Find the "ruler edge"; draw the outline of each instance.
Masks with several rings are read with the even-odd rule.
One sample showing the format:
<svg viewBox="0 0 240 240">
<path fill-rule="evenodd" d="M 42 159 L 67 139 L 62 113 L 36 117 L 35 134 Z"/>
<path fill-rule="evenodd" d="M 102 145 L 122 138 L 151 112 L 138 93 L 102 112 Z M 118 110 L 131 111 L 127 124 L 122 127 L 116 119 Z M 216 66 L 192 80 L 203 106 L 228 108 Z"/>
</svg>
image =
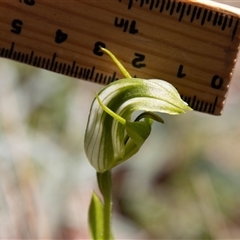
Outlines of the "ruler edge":
<svg viewBox="0 0 240 240">
<path fill-rule="evenodd" d="M 240 9 L 236 7 L 227 5 L 227 4 L 217 2 L 209 0 L 170 0 L 170 2 L 174 2 L 178 3 L 179 2 L 189 4 L 193 4 L 198 7 L 203 8 L 224 14 L 228 15 L 235 18 L 240 19 Z M 232 78 L 234 73 L 240 46 L 240 34 L 239 31 L 237 35 L 238 43 L 238 47 L 236 48 L 236 52 L 235 59 L 232 59 L 233 62 L 231 72 L 229 72 L 229 84 L 227 85 L 227 89 L 225 95 L 223 95 L 224 101 L 223 101 L 217 105 L 221 108 L 217 113 L 210 113 L 210 115 L 212 115 L 217 116 L 222 115 L 226 103 L 227 97 L 229 93 L 230 86 L 232 82 Z M 68 76 L 68 75 L 53 71 L 45 69 L 41 67 L 37 67 L 38 68 L 66 76 Z M 25 65 L 35 67 L 37 66 L 21 62 Z M 13 61 L 21 63 L 20 61 L 12 59 L 6 58 L 5 58 Z M 105 0 L 100 0 L 98 1 L 104 3 L 109 2 Z M 197 110 L 196 111 L 209 114 L 208 112 L 204 112 Z M 97 83 L 96 81 L 97 84 L 106 85 L 105 83 Z M 82 0 L 76 0 L 76 2 L 82 2 Z M 40 2 L 43 2 L 41 3 L 47 2 L 49 2 L 44 0 Z M 135 1 L 133 0 L 125 0 L 128 1 Z M 75 77 L 74 77 L 72 78 L 78 79 L 80 79 Z M 82 80 L 86 80 L 84 79 L 80 78 L 81 81 Z M 90 0 L 88 0 L 94 2 L 96 1 Z M 121 0 L 118 1 L 121 2 Z"/>
<path fill-rule="evenodd" d="M 210 0 L 175 0 L 176 2 L 181 2 L 185 3 L 194 4 L 194 3 L 199 6 L 201 7 L 208 8 L 208 9 L 211 8 L 211 10 L 216 11 L 223 13 L 227 15 L 231 15 L 235 17 L 240 19 L 240 8 L 223 3 L 218 2 Z M 170 0 L 170 1 L 174 1 L 174 0 Z"/>
</svg>

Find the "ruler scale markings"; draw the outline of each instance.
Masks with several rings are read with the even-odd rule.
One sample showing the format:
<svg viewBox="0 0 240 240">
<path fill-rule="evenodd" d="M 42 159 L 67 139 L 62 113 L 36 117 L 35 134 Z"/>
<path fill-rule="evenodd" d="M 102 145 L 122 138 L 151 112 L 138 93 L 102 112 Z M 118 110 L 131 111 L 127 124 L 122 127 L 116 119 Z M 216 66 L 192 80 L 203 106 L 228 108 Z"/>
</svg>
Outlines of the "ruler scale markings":
<svg viewBox="0 0 240 240">
<path fill-rule="evenodd" d="M 212 18 L 213 13 L 211 9 L 209 12 L 209 13 L 207 21 L 210 22 Z M 230 25 L 229 27 L 231 27 Z"/>
<path fill-rule="evenodd" d="M 11 59 L 13 53 L 13 49 L 14 43 L 12 43 L 8 53 L 7 58 L 10 58 Z"/>
<path fill-rule="evenodd" d="M 207 112 L 208 103 L 206 101 L 204 104 L 203 112 Z"/>
<path fill-rule="evenodd" d="M 198 111 L 202 112 L 203 101 L 199 100 L 197 103 L 197 107 Z"/>
<path fill-rule="evenodd" d="M 157 0 L 155 4 L 155 8 L 158 8 L 159 4 L 159 0 Z"/>
<path fill-rule="evenodd" d="M 33 66 L 38 67 L 39 67 L 39 61 L 41 61 L 41 57 L 39 56 L 40 57 L 35 56 L 33 64 Z"/>
<path fill-rule="evenodd" d="M 62 72 L 61 70 L 60 73 L 65 74 L 66 68 L 66 63 L 64 63 L 62 68 Z M 67 75 L 67 74 L 66 73 L 66 75 Z"/>
<path fill-rule="evenodd" d="M 222 30 L 224 31 L 227 25 L 228 18 L 227 14 L 224 18 L 222 26 Z"/>
<path fill-rule="evenodd" d="M 239 21 L 238 19 L 235 24 L 235 26 L 233 30 L 232 36 L 232 40 L 233 40 L 237 32 Z"/>
<path fill-rule="evenodd" d="M 13 60 L 16 60 L 17 52 L 14 52 L 13 56 Z M 4 49 L 3 48 L 3 50 L 4 50 Z"/>
<path fill-rule="evenodd" d="M 57 68 L 57 72 L 59 73 L 62 73 L 62 69 L 63 63 L 60 62 Z"/>
<path fill-rule="evenodd" d="M 58 70 L 58 61 L 54 62 L 54 64 L 52 66 L 52 70 L 50 70 L 58 73 L 57 68 Z"/>
<path fill-rule="evenodd" d="M 192 13 L 190 22 L 193 23 L 193 21 L 194 21 L 197 10 L 197 6 L 196 7 L 195 5 Z"/>
<path fill-rule="evenodd" d="M 78 75 L 78 78 L 82 78 L 82 75 L 83 69 L 84 68 L 80 67 Z"/>
<path fill-rule="evenodd" d="M 193 5 L 189 5 L 187 13 L 187 15 L 189 15 L 191 14 L 191 18 L 190 22 L 193 22 L 195 18 L 199 20 L 200 19 L 200 15 L 202 11 L 202 8 L 200 7 L 194 6 L 194 8 L 192 12 L 191 13 L 192 6 Z M 222 30 L 225 30 L 225 27 L 222 26 L 223 25 L 222 20 L 223 16 L 221 13 L 220 17 L 218 12 L 215 13 L 213 21 L 212 18 L 212 11 L 210 11 L 209 14 L 208 20 L 209 22 L 212 21 L 213 26 L 216 26 L 217 24 L 222 27 Z M 238 20 L 236 20 L 236 25 L 233 31 L 232 39 L 233 39 L 236 33 L 237 28 L 238 24 Z M 160 13 L 162 13 L 164 9 L 165 1 L 166 0 L 163 0 L 162 5 L 160 9 Z M 206 21 L 202 20 L 207 16 L 203 16 L 201 21 L 201 23 Z M 180 14 L 179 19 L 183 20 L 182 19 L 182 16 Z M 224 21 L 227 21 L 228 17 L 227 15 L 225 16 L 226 20 Z M 174 2 L 176 1 L 172 2 L 173 6 L 175 6 Z M 169 7 L 167 7 L 166 9 L 168 12 Z M 232 23 L 229 26 L 231 29 Z M 131 9 L 133 7 L 132 3 L 131 5 Z M 176 13 L 179 13 L 177 10 Z M 170 14 L 171 15 L 172 15 L 171 11 Z M 232 20 L 233 20 L 232 16 L 231 19 Z M 171 3 L 169 2 L 168 2 L 169 4 Z M 207 9 L 204 10 L 207 11 Z M 224 26 L 226 24 L 225 22 Z M 153 9 L 148 9 L 151 10 Z M 201 25 L 203 25 L 202 23 Z"/>
<path fill-rule="evenodd" d="M 178 2 L 176 10 L 177 13 L 179 13 L 181 9 L 182 3 L 180 2 Z"/>
<path fill-rule="evenodd" d="M 68 6 L 60 2 L 56 3 L 41 1 L 30 5 L 22 3 L 13 3 L 1 4 L 0 8 L 3 13 L 11 11 L 8 15 L 4 14 L 0 18 L 0 28 L 5 35 L 0 35 L 0 56 L 13 59 L 67 75 L 82 78 L 98 83 L 106 84 L 119 78 L 112 63 L 100 57 L 98 50 L 94 50 L 94 44 L 100 41 L 112 50 L 118 56 L 130 64 L 126 64 L 130 71 L 141 77 L 151 76 L 162 79 L 165 75 L 167 80 L 174 83 L 181 93 L 181 96 L 196 110 L 217 115 L 221 113 L 235 60 L 239 43 L 239 13 L 212 6 L 199 1 L 185 0 L 180 1 L 176 0 L 143 0 L 139 1 L 135 0 L 119 0 L 113 1 L 106 5 L 103 1 L 89 1 L 85 3 L 77 0 Z M 146 30 L 153 29 L 152 20 L 160 32 L 164 29 L 166 36 L 160 33 L 154 38 L 152 34 L 147 35 Z M 124 20 L 125 32 L 119 27 L 114 26 L 114 19 L 117 17 Z M 211 43 L 208 47 L 200 37 L 202 33 Z M 97 10 L 101 8 L 106 10 L 102 21 Z M 169 41 L 173 32 L 180 41 Z M 134 59 L 134 52 L 136 59 L 136 66 L 131 66 L 131 55 Z M 70 20 L 74 17 L 79 24 L 75 26 Z M 182 67 L 179 80 L 177 63 Z M 209 59 L 216 61 L 211 70 Z M 60 35 L 54 40 L 54 28 Z M 186 33 L 188 29 L 189 40 L 183 40 Z M 206 47 L 204 52 L 200 48 L 204 43 Z M 183 53 L 190 57 L 185 59 L 182 55 Z M 189 46 L 192 42 L 192 51 L 189 51 Z M 52 17 L 52 12 L 56 13 L 56 17 Z M 31 25 L 28 20 L 31 14 Z M 129 26 L 125 19 L 129 18 Z M 149 18 L 149 26 L 145 20 Z M 194 51 L 194 43 L 198 47 Z M 151 64 L 147 64 L 152 57 Z M 92 10 L 95 14 L 89 15 Z M 85 11 L 81 12 L 81 6 Z M 12 30 L 10 23 L 12 18 Z M 167 26 L 159 24 L 163 22 Z M 79 36 L 85 36 L 79 40 Z M 168 52 L 169 46 L 172 52 Z M 17 21 L 13 22 L 15 16 Z M 163 65 L 167 62 L 169 66 Z M 122 8 L 126 7 L 127 12 Z M 214 46 L 218 47 L 213 51 Z M 177 25 L 178 21 L 182 25 Z M 192 75 L 191 70 L 196 76 Z"/>
<path fill-rule="evenodd" d="M 16 55 L 16 59 L 14 60 L 19 61 L 20 61 L 20 59 L 22 55 L 19 51 Z"/>
<path fill-rule="evenodd" d="M 170 16 L 171 15 L 174 13 L 175 7 L 175 0 L 172 4 L 170 12 Z"/>
<path fill-rule="evenodd" d="M 25 56 L 25 54 L 22 54 L 20 61 L 20 62 L 24 62 Z"/>
<path fill-rule="evenodd" d="M 193 103 L 190 103 L 193 109 L 195 107 L 196 97 L 196 95 L 194 95 L 192 102 Z"/>
<path fill-rule="evenodd" d="M 45 67 L 46 61 L 46 60 L 47 59 L 43 58 L 41 66 L 41 68 L 46 69 Z"/>
<path fill-rule="evenodd" d="M 38 58 L 37 65 L 38 69 L 41 65 L 41 64 L 43 61 L 42 57 L 41 56 Z"/>
<path fill-rule="evenodd" d="M 197 14 L 196 15 L 196 19 L 199 20 L 202 12 L 202 8 L 198 8 Z"/>
<path fill-rule="evenodd" d="M 72 65 L 69 76 L 74 77 L 72 76 L 76 76 L 74 74 L 76 65 L 76 61 L 73 61 Z"/>
<path fill-rule="evenodd" d="M 167 4 L 166 4 L 166 11 L 168 11 L 170 9 L 170 6 L 171 6 L 172 2 L 170 0 L 167 0 Z M 170 13 L 172 13 L 170 12 Z M 171 15 L 171 14 L 170 15 Z"/>
<path fill-rule="evenodd" d="M 229 24 L 229 28 L 231 28 L 233 21 L 233 17 L 231 17 Z"/>
<path fill-rule="evenodd" d="M 151 2 L 149 8 L 151 11 L 153 9 L 154 5 L 154 0 L 151 0 Z"/>
<path fill-rule="evenodd" d="M 216 26 L 218 18 L 219 13 L 217 12 L 216 11 L 213 22 L 213 26 Z"/>
<path fill-rule="evenodd" d="M 33 60 L 33 64 L 32 65 L 36 67 L 37 63 L 37 59 L 39 59 L 35 56 Z"/>
<path fill-rule="evenodd" d="M 191 11 L 192 5 L 188 5 L 187 14 L 187 16 L 189 16 Z"/>
<path fill-rule="evenodd" d="M 96 73 L 94 82 L 98 82 L 98 75 L 100 74 Z"/>
<path fill-rule="evenodd" d="M 70 65 L 68 65 L 67 68 L 65 75 L 69 76 L 70 69 Z"/>
<path fill-rule="evenodd" d="M 76 71 L 75 69 L 74 77 L 77 78 L 78 74 L 78 72 L 79 66 L 76 66 Z"/>
<path fill-rule="evenodd" d="M 181 4 L 181 12 L 179 18 L 179 22 L 181 22 L 184 15 L 185 15 L 186 3 L 182 3 L 184 4 Z"/>
<path fill-rule="evenodd" d="M 163 12 L 165 4 L 165 0 L 162 0 L 162 3 L 160 8 L 159 11 L 161 14 Z"/>
<path fill-rule="evenodd" d="M 205 9 L 203 15 L 201 23 L 202 27 L 203 26 L 205 22 L 207 17 L 208 11 L 209 10 Z"/>
<path fill-rule="evenodd" d="M 211 112 L 213 115 L 216 108 L 218 100 L 218 96 L 216 96 L 213 106 L 212 112 Z"/>
<path fill-rule="evenodd" d="M 226 14 L 225 19 L 223 23 L 223 14 L 219 15 L 216 11 L 215 15 L 215 19 L 213 20 L 213 24 L 214 26 L 218 23 L 219 26 L 222 26 L 222 30 L 225 30 L 227 19 L 228 21 L 228 17 Z M 193 22 L 196 16 L 196 19 L 200 19 L 200 16 L 203 9 L 199 7 L 195 6 L 193 11 L 192 13 L 191 22 Z M 204 15 L 202 17 L 201 21 L 201 25 L 204 25 L 206 16 L 208 11 L 207 9 L 203 10 L 205 11 Z M 208 21 L 211 21 L 212 11 L 210 11 Z M 190 15 L 191 11 L 191 5 L 189 5 L 188 15 Z M 234 30 L 233 28 L 233 37 L 235 32 L 237 27 L 236 26 Z M 179 19 L 182 19 L 182 16 L 180 16 Z M 176 11 L 177 13 L 179 12 L 177 11 Z M 231 27 L 231 26 L 232 25 L 228 26 Z"/>
<path fill-rule="evenodd" d="M 220 16 L 218 20 L 218 25 L 221 26 L 222 26 L 223 20 L 223 14 L 220 14 Z"/>
<path fill-rule="evenodd" d="M 28 62 L 29 54 L 25 54 L 25 59 L 24 57 L 23 63 L 27 64 Z M 11 59 L 11 58 L 10 57 L 10 59 Z"/>
</svg>

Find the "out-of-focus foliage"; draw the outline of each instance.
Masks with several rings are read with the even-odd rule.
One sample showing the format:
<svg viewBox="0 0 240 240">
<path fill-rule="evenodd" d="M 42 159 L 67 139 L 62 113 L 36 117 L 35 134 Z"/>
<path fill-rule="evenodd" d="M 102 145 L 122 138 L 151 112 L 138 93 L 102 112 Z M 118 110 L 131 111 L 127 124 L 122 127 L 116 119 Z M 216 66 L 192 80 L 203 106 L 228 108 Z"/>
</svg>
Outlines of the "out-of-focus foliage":
<svg viewBox="0 0 240 240">
<path fill-rule="evenodd" d="M 101 86 L 70 78 L 0 59 L 0 239 L 89 239 L 87 215 L 92 189 L 96 189 L 95 172 L 88 162 L 84 153 L 83 144 L 84 133 L 91 102 Z M 116 238 L 139 239 L 240 239 L 240 233 L 240 96 L 240 62 L 237 63 L 223 115 L 218 117 L 196 112 L 175 117 L 162 114 L 165 124 L 154 124 L 152 134 L 138 154 L 127 162 L 116 168 L 113 175 L 114 195 L 114 230 Z M 240 3 L 231 1 L 236 7 Z"/>
<path fill-rule="evenodd" d="M 49 239 L 72 238 L 76 237 L 83 238 L 88 238 L 87 219 L 87 211 L 90 200 L 90 195 L 95 183 L 95 174 L 85 157 L 83 146 L 84 133 L 87 120 L 87 114 L 96 89 L 101 87 L 78 80 L 68 78 L 52 73 L 36 69 L 0 59 L 0 174 L 0 239 Z"/>
</svg>

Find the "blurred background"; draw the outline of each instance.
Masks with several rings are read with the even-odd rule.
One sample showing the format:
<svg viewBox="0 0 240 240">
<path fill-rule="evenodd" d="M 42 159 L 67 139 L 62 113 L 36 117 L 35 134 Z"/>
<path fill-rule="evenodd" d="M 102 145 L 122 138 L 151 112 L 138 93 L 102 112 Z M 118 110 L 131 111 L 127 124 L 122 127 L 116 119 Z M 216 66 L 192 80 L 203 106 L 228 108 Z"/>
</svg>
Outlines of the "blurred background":
<svg viewBox="0 0 240 240">
<path fill-rule="evenodd" d="M 0 202 L 0 239 L 89 239 L 87 220 L 87 213 L 92 190 L 97 190 L 95 172 L 86 159 L 83 147 L 84 133 L 90 106 L 95 94 L 102 86 L 71 78 L 23 65 L 0 58 Z M 240 80 L 240 61 L 238 61 L 234 73 L 227 102 L 222 116 L 218 117 L 194 112 L 179 116 L 163 116 L 165 124 L 154 124 L 152 134 L 138 154 L 130 160 L 115 169 L 113 174 L 114 192 L 114 231 L 116 239 L 240 239 Z M 240 2 L 223 0 L 218 2 L 240 7 Z"/>
</svg>

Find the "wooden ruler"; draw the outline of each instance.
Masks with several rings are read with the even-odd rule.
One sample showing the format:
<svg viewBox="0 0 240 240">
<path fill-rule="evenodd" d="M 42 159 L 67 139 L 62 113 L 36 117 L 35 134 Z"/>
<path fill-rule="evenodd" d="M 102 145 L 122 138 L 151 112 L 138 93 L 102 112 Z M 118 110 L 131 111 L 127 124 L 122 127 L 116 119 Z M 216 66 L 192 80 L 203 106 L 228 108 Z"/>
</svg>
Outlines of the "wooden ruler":
<svg viewBox="0 0 240 240">
<path fill-rule="evenodd" d="M 224 105 L 239 46 L 240 26 L 239 22 L 240 16 L 238 9 L 206 0 L 79 0 L 50 1 L 46 0 L 5 0 L 0 2 L 0 56 L 69 76 L 101 84 L 106 84 L 123 77 L 111 59 L 100 51 L 100 46 L 106 47 L 113 52 L 129 71 L 132 76 L 149 79 L 154 78 L 166 80 L 173 84 L 179 91 L 182 97 L 195 110 L 220 116 Z"/>
</svg>

